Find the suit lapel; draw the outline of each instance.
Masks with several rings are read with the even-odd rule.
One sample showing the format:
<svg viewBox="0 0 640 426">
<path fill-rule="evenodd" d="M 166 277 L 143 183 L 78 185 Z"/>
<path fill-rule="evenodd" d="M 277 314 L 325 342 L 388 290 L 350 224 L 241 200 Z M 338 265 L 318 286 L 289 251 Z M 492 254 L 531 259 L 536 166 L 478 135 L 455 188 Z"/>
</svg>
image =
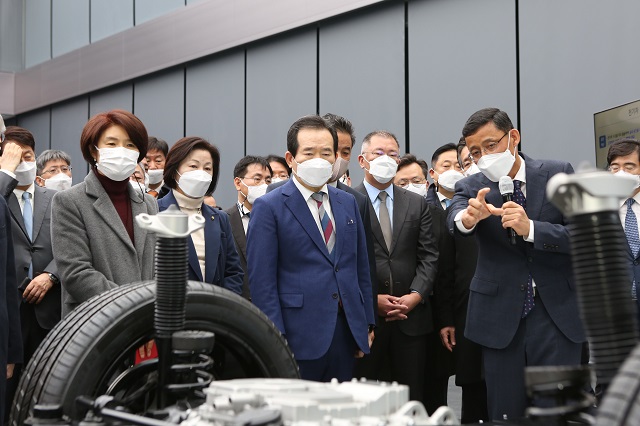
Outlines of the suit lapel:
<svg viewBox="0 0 640 426">
<path fill-rule="evenodd" d="M 237 207 L 233 207 L 229 215 L 232 232 L 235 240 L 237 244 L 237 248 L 239 253 L 246 262 L 246 236 L 244 232 L 244 228 L 240 214 Z"/>
<path fill-rule="evenodd" d="M 526 182 L 526 193 L 527 206 L 526 210 L 528 218 L 537 220 L 540 219 L 540 215 L 543 203 L 546 198 L 545 194 L 546 188 L 546 183 L 548 179 L 548 172 L 541 170 L 541 162 L 529 158 L 525 158 Z"/>
<path fill-rule="evenodd" d="M 321 234 L 308 206 L 302 195 L 293 182 L 288 182 L 283 189 L 282 194 L 286 196 L 284 203 L 320 251 L 330 260 L 329 254 L 325 243 L 322 238 Z"/>
<path fill-rule="evenodd" d="M 51 192 L 46 189 L 36 185 L 34 189 L 34 207 L 33 230 L 33 240 L 34 242 L 37 238 L 40 230 L 48 207 L 51 201 Z"/>
<path fill-rule="evenodd" d="M 333 216 L 333 224 L 336 235 L 335 243 L 333 251 L 334 259 L 336 263 L 340 256 L 344 245 L 345 233 L 345 227 L 349 220 L 353 220 L 353 218 L 349 218 L 341 199 L 341 194 L 338 194 L 338 190 L 332 192 L 332 188 L 328 188 L 330 194 L 329 199 L 331 207 L 331 211 Z"/>
<path fill-rule="evenodd" d="M 392 253 L 399 238 L 398 238 L 404 224 L 407 212 L 409 211 L 410 200 L 404 192 L 405 190 L 396 186 L 394 187 L 393 208 L 393 216 L 392 221 L 393 225 L 392 238 L 390 253 Z"/>
<path fill-rule="evenodd" d="M 379 245 L 386 252 L 384 253 L 390 254 L 386 244 L 377 215 L 374 208 L 371 202 L 371 209 L 370 220 L 371 224 L 372 232 Z M 365 195 L 370 203 L 370 199 L 365 187 L 363 183 L 355 189 Z"/>
<path fill-rule="evenodd" d="M 219 214 L 203 203 L 203 215 L 206 219 L 204 233 L 205 231 L 205 282 L 212 283 L 214 279 L 214 273 L 217 267 L 217 261 L 220 254 L 221 229 L 220 225 Z M 224 276 L 224 271 L 219 271 L 220 277 Z"/>
<path fill-rule="evenodd" d="M 12 215 L 16 223 L 18 224 L 26 239 L 29 240 L 28 234 L 27 234 L 25 226 L 21 209 L 17 198 L 13 192 L 12 192 L 8 198 L 8 205 Z"/>
<path fill-rule="evenodd" d="M 133 220 L 135 225 L 136 216 L 143 213 L 149 213 L 145 202 L 140 198 L 140 194 L 136 193 L 133 188 L 129 187 L 129 195 L 131 202 Z M 134 227 L 134 234 L 135 248 L 138 255 L 139 265 L 143 265 L 143 257 L 147 235 L 147 231 L 141 227 Z"/>
</svg>

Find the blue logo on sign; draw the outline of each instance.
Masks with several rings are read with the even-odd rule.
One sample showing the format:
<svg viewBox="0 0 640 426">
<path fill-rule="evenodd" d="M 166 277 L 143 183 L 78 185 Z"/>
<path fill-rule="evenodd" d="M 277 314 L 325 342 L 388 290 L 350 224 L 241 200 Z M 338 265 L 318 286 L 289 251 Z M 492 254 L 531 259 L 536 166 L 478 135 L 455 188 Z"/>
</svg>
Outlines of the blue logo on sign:
<svg viewBox="0 0 640 426">
<path fill-rule="evenodd" d="M 602 148 L 606 148 L 606 135 L 605 137 L 604 135 L 599 137 L 599 147 Z"/>
</svg>

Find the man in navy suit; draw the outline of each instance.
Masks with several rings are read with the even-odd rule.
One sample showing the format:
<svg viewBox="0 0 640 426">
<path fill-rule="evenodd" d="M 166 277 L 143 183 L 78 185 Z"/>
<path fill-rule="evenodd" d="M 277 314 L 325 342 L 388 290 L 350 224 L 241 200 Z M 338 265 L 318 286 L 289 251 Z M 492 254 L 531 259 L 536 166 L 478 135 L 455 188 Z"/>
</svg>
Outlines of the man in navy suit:
<svg viewBox="0 0 640 426">
<path fill-rule="evenodd" d="M 547 181 L 557 173 L 573 173 L 571 165 L 565 162 L 535 160 L 516 151 L 521 137 L 506 113 L 495 108 L 487 108 L 474 113 L 467 121 L 462 132 L 472 157 L 482 172 L 457 182 L 453 201 L 448 213 L 447 225 L 451 233 L 475 236 L 478 247 L 478 264 L 471 282 L 465 336 L 482 346 L 483 359 L 488 398 L 489 417 L 495 419 L 523 417 L 527 403 L 524 380 L 524 368 L 528 366 L 580 364 L 582 344 L 585 338 L 578 310 L 570 257 L 569 239 L 565 217 L 545 196 Z M 508 176 L 514 180 L 514 201 L 503 202 L 497 183 L 502 176 Z M 513 229 L 516 235 L 515 244 L 511 243 L 507 228 Z"/>
<path fill-rule="evenodd" d="M 299 365 L 302 379 L 328 381 L 334 377 L 342 381 L 352 378 L 355 357 L 368 353 L 373 337 L 374 316 L 372 303 L 370 275 L 364 229 L 354 196 L 327 185 L 335 162 L 338 140 L 335 130 L 326 120 L 318 116 L 306 116 L 297 120 L 288 131 L 286 160 L 295 175 L 286 184 L 257 199 L 253 205 L 247 238 L 247 262 L 252 300 L 275 324 L 285 336 Z"/>
</svg>

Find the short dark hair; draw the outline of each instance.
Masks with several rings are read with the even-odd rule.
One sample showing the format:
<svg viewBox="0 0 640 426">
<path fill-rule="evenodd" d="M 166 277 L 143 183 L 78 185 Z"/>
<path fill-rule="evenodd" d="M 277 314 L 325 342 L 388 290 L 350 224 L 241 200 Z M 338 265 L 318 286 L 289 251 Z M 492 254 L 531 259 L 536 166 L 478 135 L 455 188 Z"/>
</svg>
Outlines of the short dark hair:
<svg viewBox="0 0 640 426">
<path fill-rule="evenodd" d="M 5 139 L 0 145 L 3 150 L 5 146 L 9 141 L 15 142 L 21 145 L 30 147 L 35 153 L 35 141 L 32 133 L 28 130 L 24 128 L 16 126 L 7 126 L 5 133 Z"/>
<path fill-rule="evenodd" d="M 455 144 L 453 143 L 447 143 L 436 149 L 433 154 L 431 160 L 431 166 L 434 167 L 439 159 L 439 158 L 443 153 L 451 151 L 456 151 L 457 153 L 457 148 Z"/>
<path fill-rule="evenodd" d="M 334 154 L 338 149 L 338 140 L 336 131 L 328 121 L 318 115 L 308 115 L 300 118 L 293 123 L 287 133 L 287 149 L 293 156 L 297 155 L 299 144 L 297 137 L 300 130 L 305 129 L 313 129 L 320 130 L 325 129 L 329 131 L 333 140 L 333 146 Z"/>
<path fill-rule="evenodd" d="M 176 189 L 177 185 L 175 178 L 178 169 L 180 165 L 185 159 L 191 151 L 199 149 L 207 150 L 211 155 L 213 162 L 213 170 L 212 181 L 205 195 L 211 195 L 215 190 L 219 177 L 220 153 L 218 149 L 203 138 L 197 137 L 184 137 L 176 142 L 170 150 L 167 155 L 164 171 L 164 182 L 169 188 Z"/>
<path fill-rule="evenodd" d="M 461 158 L 461 153 L 463 149 L 467 146 L 464 137 L 460 137 L 459 141 L 457 145 L 457 154 L 458 162 L 461 168 L 462 168 L 463 164 L 462 165 L 463 162 Z"/>
<path fill-rule="evenodd" d="M 463 127 L 462 134 L 465 138 L 476 133 L 479 129 L 488 123 L 493 122 L 496 127 L 500 130 L 507 132 L 514 128 L 514 127 L 507 113 L 497 108 L 484 108 L 471 115 Z"/>
<path fill-rule="evenodd" d="M 157 138 L 153 136 L 149 136 L 148 139 L 148 144 L 147 151 L 160 151 L 164 154 L 165 158 L 168 154 L 169 148 L 167 142 L 162 139 Z"/>
<path fill-rule="evenodd" d="M 110 127 L 114 125 L 120 126 L 124 129 L 131 140 L 139 150 L 139 154 L 137 162 L 141 162 L 145 158 L 148 144 L 148 137 L 146 129 L 142 122 L 133 114 L 127 111 L 118 109 L 100 113 L 92 117 L 85 125 L 82 131 L 80 141 L 81 151 L 85 160 L 93 166 L 94 160 L 92 153 L 96 148 L 98 141 L 104 132 Z"/>
<path fill-rule="evenodd" d="M 233 178 L 237 177 L 242 178 L 246 176 L 247 170 L 250 165 L 256 164 L 260 165 L 264 168 L 268 169 L 272 176 L 273 172 L 269 163 L 264 157 L 257 156 L 247 155 L 240 160 L 235 166 L 233 172 Z"/>
<path fill-rule="evenodd" d="M 351 146 L 354 147 L 356 139 L 353 126 L 351 122 L 347 119 L 341 116 L 331 113 L 327 113 L 322 117 L 326 120 L 333 126 L 336 132 L 340 132 L 345 133 L 349 135 L 351 139 Z"/>
<path fill-rule="evenodd" d="M 637 153 L 640 161 L 640 142 L 636 140 L 632 139 L 625 139 L 614 142 L 610 146 L 607 155 L 607 165 L 609 166 L 616 158 L 621 157 L 627 156 L 635 152 Z"/>
<path fill-rule="evenodd" d="M 369 144 L 371 140 L 374 136 L 378 136 L 384 138 L 393 139 L 396 143 L 400 149 L 400 145 L 398 140 L 394 134 L 388 131 L 384 130 L 375 130 L 366 135 L 363 140 L 362 145 L 361 152 L 364 151 L 365 146 Z"/>
<path fill-rule="evenodd" d="M 414 155 L 409 153 L 401 157 L 398 166 L 398 172 L 403 168 L 408 166 L 412 164 L 418 164 L 422 170 L 425 178 L 429 177 L 428 176 L 429 169 L 428 165 L 425 160 L 419 159 Z"/>
<path fill-rule="evenodd" d="M 291 169 L 287 163 L 285 158 L 274 154 L 271 154 L 266 157 L 266 161 L 269 163 L 274 162 L 276 162 L 284 166 L 287 171 L 288 174 L 291 175 Z"/>
<path fill-rule="evenodd" d="M 67 163 L 68 166 L 71 166 L 71 157 L 66 152 L 59 150 L 45 150 L 36 158 L 37 176 L 41 175 L 47 163 L 54 160 L 61 160 Z"/>
</svg>

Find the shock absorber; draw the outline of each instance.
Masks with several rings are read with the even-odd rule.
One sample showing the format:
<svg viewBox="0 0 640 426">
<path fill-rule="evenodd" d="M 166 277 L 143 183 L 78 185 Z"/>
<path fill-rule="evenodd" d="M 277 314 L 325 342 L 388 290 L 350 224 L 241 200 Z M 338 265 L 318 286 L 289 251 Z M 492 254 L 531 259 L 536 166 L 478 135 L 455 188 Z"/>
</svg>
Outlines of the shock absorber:
<svg viewBox="0 0 640 426">
<path fill-rule="evenodd" d="M 171 368 L 172 337 L 174 333 L 184 329 L 186 312 L 186 293 L 188 277 L 188 247 L 187 236 L 204 226 L 205 219 L 200 215 L 189 216 L 179 210 L 178 206 L 170 206 L 168 209 L 154 216 L 143 214 L 137 216 L 136 221 L 143 228 L 157 234 L 157 240 L 155 250 L 155 263 L 157 284 L 154 319 L 155 337 L 158 350 L 158 399 L 160 408 L 168 405 L 169 394 L 166 386 L 170 384 Z"/>
<path fill-rule="evenodd" d="M 620 201 L 629 197 L 635 188 L 636 180 L 601 171 L 588 171 L 571 175 L 559 174 L 550 179 L 547 188 L 547 196 L 569 219 L 568 229 L 570 237 L 573 268 L 580 311 L 594 361 L 598 381 L 606 389 L 623 362 L 638 342 L 638 327 L 635 307 L 631 297 L 631 280 L 627 251 L 628 245 L 619 216 Z"/>
</svg>

